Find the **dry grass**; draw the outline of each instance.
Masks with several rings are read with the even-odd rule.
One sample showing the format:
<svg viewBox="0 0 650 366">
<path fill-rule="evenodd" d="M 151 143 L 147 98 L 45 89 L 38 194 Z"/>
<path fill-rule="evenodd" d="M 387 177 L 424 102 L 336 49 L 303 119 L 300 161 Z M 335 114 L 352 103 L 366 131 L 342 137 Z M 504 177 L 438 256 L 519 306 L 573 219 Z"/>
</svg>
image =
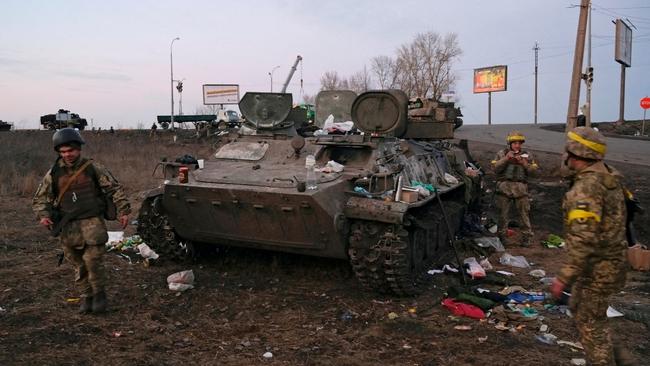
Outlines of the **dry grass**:
<svg viewBox="0 0 650 366">
<path fill-rule="evenodd" d="M 100 135 L 89 131 L 81 131 L 86 143 L 83 149 L 83 156 L 92 158 L 107 167 L 123 185 L 129 195 L 155 187 L 160 183 L 160 169 L 154 178 L 152 173 L 157 163 L 163 158 L 170 160 L 185 154 L 189 154 L 196 157 L 205 157 L 211 153 L 211 143 L 204 141 L 197 141 L 191 137 L 194 131 L 179 131 L 177 143 L 173 142 L 172 132 L 159 132 L 155 138 L 149 137 L 149 131 L 141 130 L 130 130 L 128 131 L 117 131 L 114 135 L 103 131 Z M 4 133 L 0 133 L 0 195 L 18 195 L 24 197 L 32 196 L 46 171 L 52 166 L 57 156 L 51 145 L 52 132 L 24 130 Z"/>
</svg>

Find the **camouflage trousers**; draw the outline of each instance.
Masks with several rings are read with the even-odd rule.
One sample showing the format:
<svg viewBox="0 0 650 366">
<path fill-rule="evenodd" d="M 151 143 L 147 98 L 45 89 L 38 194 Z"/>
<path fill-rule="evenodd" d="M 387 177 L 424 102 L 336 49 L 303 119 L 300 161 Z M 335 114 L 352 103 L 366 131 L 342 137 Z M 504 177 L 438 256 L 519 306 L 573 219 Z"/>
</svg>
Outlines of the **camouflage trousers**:
<svg viewBox="0 0 650 366">
<path fill-rule="evenodd" d="M 606 313 L 610 296 L 617 291 L 610 289 L 605 289 L 586 283 L 578 283 L 573 286 L 570 307 L 575 319 L 576 325 L 580 335 L 580 341 L 585 350 L 587 361 L 589 365 L 616 365 L 614 357 L 614 350 Z"/>
<path fill-rule="evenodd" d="M 510 210 L 512 204 L 514 203 L 518 215 L 518 219 L 521 226 L 521 232 L 524 240 L 529 240 L 533 234 L 529 216 L 530 208 L 530 204 L 528 196 L 524 196 L 516 198 L 509 197 L 503 194 L 497 193 L 495 196 L 495 203 L 499 212 L 498 227 L 498 233 L 499 237 L 503 238 L 507 237 L 506 233 L 508 226 Z"/>
<path fill-rule="evenodd" d="M 75 268 L 75 282 L 79 290 L 82 297 L 87 297 L 102 291 L 104 291 L 105 281 L 105 276 L 102 256 L 106 252 L 105 245 L 108 239 L 106 225 L 103 219 L 98 217 L 83 219 L 72 221 L 64 227 L 60 237 L 60 242 L 63 248 L 65 257 Z"/>
</svg>

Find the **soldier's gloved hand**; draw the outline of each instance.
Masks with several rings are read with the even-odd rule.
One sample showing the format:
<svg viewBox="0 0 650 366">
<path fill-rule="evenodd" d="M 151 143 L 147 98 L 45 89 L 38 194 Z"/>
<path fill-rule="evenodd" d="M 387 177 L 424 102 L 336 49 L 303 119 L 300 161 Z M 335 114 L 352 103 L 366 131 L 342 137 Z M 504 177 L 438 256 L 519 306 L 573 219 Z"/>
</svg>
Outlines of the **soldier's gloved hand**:
<svg viewBox="0 0 650 366">
<path fill-rule="evenodd" d="M 53 221 L 48 217 L 44 217 L 40 219 L 39 224 L 48 228 L 49 229 L 54 225 Z"/>
<path fill-rule="evenodd" d="M 119 220 L 123 230 L 124 229 L 125 229 L 128 224 L 128 215 L 123 215 L 119 217 Z"/>
<path fill-rule="evenodd" d="M 559 300 L 562 296 L 562 292 L 563 292 L 566 286 L 564 283 L 557 278 L 556 277 L 551 285 L 551 292 L 554 298 Z"/>
</svg>

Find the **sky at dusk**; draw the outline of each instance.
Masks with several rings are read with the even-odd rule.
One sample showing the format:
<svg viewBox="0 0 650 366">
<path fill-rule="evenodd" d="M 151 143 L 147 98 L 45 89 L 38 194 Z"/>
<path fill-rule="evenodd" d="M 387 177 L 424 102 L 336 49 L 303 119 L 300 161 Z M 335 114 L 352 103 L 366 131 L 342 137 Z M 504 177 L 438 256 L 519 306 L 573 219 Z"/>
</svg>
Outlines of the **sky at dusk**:
<svg viewBox="0 0 650 366">
<path fill-rule="evenodd" d="M 383 55 L 393 56 L 400 45 L 411 42 L 419 32 L 457 33 L 463 54 L 453 65 L 459 77 L 454 92 L 468 124 L 487 124 L 487 94 L 472 94 L 472 69 L 495 65 L 508 65 L 508 91 L 492 94 L 492 123 L 533 123 L 534 44 L 539 43 L 539 122 L 565 122 L 579 9 L 577 0 L 523 1 L 519 0 L 457 1 L 364 0 L 296 1 L 291 0 L 187 1 L 60 1 L 4 0 L 2 4 L 0 42 L 0 119 L 14 123 L 17 128 L 39 128 L 39 116 L 65 108 L 92 121 L 94 127 L 136 128 L 150 126 L 157 115 L 170 113 L 170 44 L 173 38 L 180 37 L 173 45 L 174 78 L 184 79 L 183 112 L 191 115 L 203 106 L 202 84 L 239 84 L 242 96 L 245 91 L 270 91 L 269 71 L 273 70 L 273 89 L 279 91 L 297 55 L 304 57 L 288 88 L 297 103 L 306 95 L 316 95 L 320 86 L 320 77 L 327 71 L 336 71 L 344 78 L 370 65 L 372 57 Z M 646 0 L 593 0 L 592 33 L 592 62 L 594 73 L 592 120 L 611 121 L 619 118 L 620 66 L 614 59 L 614 18 L 627 18 L 633 25 L 632 67 L 626 70 L 626 119 L 640 119 L 644 116 L 638 99 L 650 94 L 650 3 Z"/>
</svg>

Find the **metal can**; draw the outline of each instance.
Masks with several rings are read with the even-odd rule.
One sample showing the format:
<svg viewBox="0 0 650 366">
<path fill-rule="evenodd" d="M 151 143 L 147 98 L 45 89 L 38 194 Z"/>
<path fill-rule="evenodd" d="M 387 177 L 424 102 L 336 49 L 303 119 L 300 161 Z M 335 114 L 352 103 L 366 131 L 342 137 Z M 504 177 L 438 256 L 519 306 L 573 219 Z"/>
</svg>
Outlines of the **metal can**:
<svg viewBox="0 0 650 366">
<path fill-rule="evenodd" d="M 179 168 L 179 173 L 178 177 L 179 179 L 179 183 L 188 183 L 188 174 L 189 172 L 188 168 L 189 167 L 183 166 Z"/>
</svg>

